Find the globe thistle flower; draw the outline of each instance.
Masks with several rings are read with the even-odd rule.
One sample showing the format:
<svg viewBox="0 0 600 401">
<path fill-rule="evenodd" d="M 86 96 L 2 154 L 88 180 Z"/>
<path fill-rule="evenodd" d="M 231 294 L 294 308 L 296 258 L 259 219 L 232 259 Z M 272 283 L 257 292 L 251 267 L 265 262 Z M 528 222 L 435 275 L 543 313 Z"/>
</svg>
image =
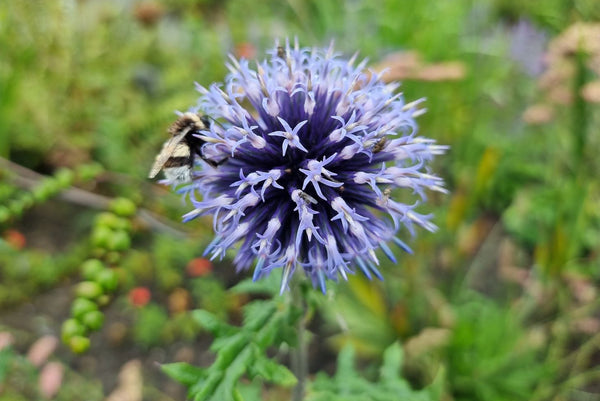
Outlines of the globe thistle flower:
<svg viewBox="0 0 600 401">
<path fill-rule="evenodd" d="M 387 243 L 394 242 L 407 252 L 411 249 L 395 235 L 403 228 L 412 234 L 416 225 L 433 232 L 432 216 L 418 213 L 415 208 L 426 198 L 425 189 L 444 192 L 442 179 L 428 172 L 428 162 L 446 149 L 430 139 L 418 136 L 415 118 L 424 111 L 418 108 L 421 100 L 406 104 L 401 94 L 394 93 L 399 85 L 383 83 L 381 75 L 365 71 L 366 60 L 356 64 L 356 55 L 349 60 L 342 59 L 330 48 L 326 50 L 301 48 L 287 44 L 270 52 L 270 58 L 252 67 L 248 60 L 231 58 L 224 85 L 214 84 L 207 88 L 196 85 L 201 95 L 197 106 L 190 111 L 207 114 L 215 121 L 198 136 L 206 143 L 202 149 L 204 160 L 198 159 L 192 183 L 182 190 L 189 194 L 194 209 L 183 217 L 185 221 L 207 214 L 212 214 L 215 237 L 204 254 L 222 258 L 227 250 L 239 244 L 234 262 L 238 270 L 254 269 L 255 280 L 279 268 L 283 269 L 281 292 L 285 290 L 293 273 L 300 268 L 324 293 L 326 279 L 337 281 L 358 269 L 366 276 L 383 278 L 377 268 L 379 262 L 376 250 L 380 249 L 394 262 L 395 258 Z M 412 205 L 392 200 L 392 191 L 397 188 L 414 193 L 417 199 Z"/>
</svg>

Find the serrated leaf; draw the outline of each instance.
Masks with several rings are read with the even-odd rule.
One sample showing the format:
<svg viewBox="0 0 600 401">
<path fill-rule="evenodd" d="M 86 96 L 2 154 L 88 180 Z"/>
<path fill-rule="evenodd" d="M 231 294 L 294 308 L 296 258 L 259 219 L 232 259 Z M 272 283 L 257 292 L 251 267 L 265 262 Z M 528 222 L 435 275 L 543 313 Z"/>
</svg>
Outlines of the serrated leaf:
<svg viewBox="0 0 600 401">
<path fill-rule="evenodd" d="M 217 353 L 218 355 L 215 365 L 225 367 L 229 365 L 235 358 L 248 344 L 249 340 L 248 336 L 240 332 L 230 337 L 226 337 L 215 340 L 211 346 L 211 350 Z"/>
<path fill-rule="evenodd" d="M 252 331 L 257 330 L 264 326 L 271 316 L 276 312 L 277 308 L 273 301 L 254 301 L 244 307 L 243 313 L 244 317 L 244 327 Z"/>
<path fill-rule="evenodd" d="M 220 353 L 220 350 L 225 349 L 240 336 L 242 335 L 238 332 L 227 337 L 216 338 L 210 346 L 210 350 L 216 353 Z"/>
<path fill-rule="evenodd" d="M 251 370 L 252 375 L 259 376 L 272 383 L 285 387 L 292 387 L 297 383 L 297 379 L 291 371 L 287 367 L 267 358 L 263 355 L 259 355 L 257 359 L 251 367 L 252 371 Z"/>
<path fill-rule="evenodd" d="M 208 376 L 204 382 L 199 382 L 198 385 L 190 389 L 190 394 L 194 397 L 194 401 L 203 401 L 210 400 L 213 394 L 215 394 L 218 389 L 217 388 L 221 382 L 224 372 L 219 370 L 215 370 L 213 369 Z"/>
<path fill-rule="evenodd" d="M 203 328 L 216 335 L 218 333 L 226 327 L 228 326 L 224 323 L 217 317 L 213 314 L 205 310 L 195 310 L 191 312 L 191 314 L 193 319 Z"/>
<path fill-rule="evenodd" d="M 245 347 L 236 357 L 230 365 L 226 368 L 224 377 L 219 387 L 219 392 L 212 398 L 216 401 L 232 399 L 233 397 L 233 392 L 240 379 L 246 372 L 254 362 L 251 347 Z"/>
<path fill-rule="evenodd" d="M 206 373 L 206 369 L 194 366 L 187 363 L 180 362 L 178 363 L 163 364 L 159 366 L 163 372 L 173 379 L 187 386 L 191 386 L 195 384 L 204 378 Z"/>
<path fill-rule="evenodd" d="M 204 378 L 190 386 L 189 391 L 190 396 L 196 401 L 213 401 L 230 400 L 242 395 L 237 390 L 241 378 L 246 374 L 250 377 L 260 377 L 264 380 L 273 381 L 281 385 L 292 385 L 296 379 L 286 368 L 277 364 L 263 361 L 266 349 L 271 346 L 281 344 L 283 337 L 282 333 L 287 333 L 286 326 L 297 321 L 296 314 L 289 305 L 279 301 L 272 300 L 268 301 L 255 301 L 244 308 L 244 326 L 240 327 L 229 326 L 221 322 L 213 315 L 204 311 L 194 311 L 193 315 L 195 320 L 206 328 L 219 335 L 210 347 L 217 355 L 216 360 L 204 373 Z"/>
</svg>

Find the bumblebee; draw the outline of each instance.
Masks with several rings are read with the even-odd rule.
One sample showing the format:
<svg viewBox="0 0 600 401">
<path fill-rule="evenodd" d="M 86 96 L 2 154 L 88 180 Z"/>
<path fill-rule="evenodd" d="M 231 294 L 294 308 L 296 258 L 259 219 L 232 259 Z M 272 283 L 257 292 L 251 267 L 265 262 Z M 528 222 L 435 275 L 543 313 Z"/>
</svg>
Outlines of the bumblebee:
<svg viewBox="0 0 600 401">
<path fill-rule="evenodd" d="M 192 171 L 194 164 L 195 157 L 198 156 L 215 168 L 224 161 L 215 162 L 206 158 L 203 154 L 202 147 L 206 142 L 197 136 L 203 130 L 208 129 L 209 121 L 206 117 L 196 113 L 186 112 L 179 117 L 169 128 L 168 131 L 171 136 L 163 145 L 162 149 L 157 156 L 149 174 L 149 178 L 153 178 L 163 169 L 165 176 L 169 182 L 176 183 L 190 182 L 192 179 Z"/>
</svg>

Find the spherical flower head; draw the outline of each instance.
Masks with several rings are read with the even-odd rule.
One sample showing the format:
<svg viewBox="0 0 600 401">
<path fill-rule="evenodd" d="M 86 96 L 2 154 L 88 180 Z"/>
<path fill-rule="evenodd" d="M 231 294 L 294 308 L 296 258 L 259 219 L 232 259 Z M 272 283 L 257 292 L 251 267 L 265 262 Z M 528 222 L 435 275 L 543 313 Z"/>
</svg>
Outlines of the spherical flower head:
<svg viewBox="0 0 600 401">
<path fill-rule="evenodd" d="M 430 139 L 417 136 L 416 116 L 423 113 L 418 101 L 407 104 L 396 90 L 399 84 L 385 84 L 378 75 L 365 70 L 366 60 L 355 65 L 355 57 L 345 61 L 330 49 L 307 49 L 287 44 L 270 52 L 270 58 L 252 67 L 247 60 L 232 58 L 224 85 L 196 86 L 201 94 L 198 105 L 191 110 L 208 115 L 214 122 L 198 136 L 205 142 L 191 184 L 182 190 L 188 193 L 195 209 L 183 217 L 185 221 L 206 214 L 212 214 L 215 237 L 204 254 L 222 258 L 228 249 L 239 246 L 234 262 L 239 270 L 254 269 L 255 280 L 279 268 L 283 269 L 281 291 L 285 290 L 295 270 L 301 270 L 324 292 L 326 279 L 336 280 L 359 268 L 369 279 L 374 275 L 379 278 L 377 248 L 394 261 L 394 256 L 387 243 L 394 242 L 407 251 L 411 250 L 395 235 L 404 227 L 413 235 L 415 225 L 434 231 L 429 215 L 419 214 L 415 209 L 425 199 L 425 189 L 445 192 L 442 180 L 428 172 L 428 162 L 446 149 Z M 412 205 L 392 200 L 392 191 L 397 188 L 414 193 L 417 199 Z"/>
</svg>

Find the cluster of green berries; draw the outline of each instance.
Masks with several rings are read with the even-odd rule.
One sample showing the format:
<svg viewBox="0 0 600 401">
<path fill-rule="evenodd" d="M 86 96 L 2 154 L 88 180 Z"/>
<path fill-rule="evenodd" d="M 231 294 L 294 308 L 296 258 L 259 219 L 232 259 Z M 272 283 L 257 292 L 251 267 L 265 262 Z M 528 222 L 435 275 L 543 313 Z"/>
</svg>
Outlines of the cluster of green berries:
<svg viewBox="0 0 600 401">
<path fill-rule="evenodd" d="M 20 192 L 13 197 L 14 193 L 9 188 L 5 188 L 5 192 L 12 198 L 6 200 L 3 205 L 0 205 L 0 224 L 8 222 L 11 218 L 19 218 L 26 210 L 55 196 L 65 189 L 71 186 L 75 180 L 86 181 L 92 180 L 103 171 L 102 167 L 97 164 L 86 164 L 78 167 L 74 169 L 62 168 L 56 171 L 54 175 L 44 178 L 33 188 L 29 191 Z"/>
<path fill-rule="evenodd" d="M 115 268 L 119 261 L 123 252 L 127 251 L 131 244 L 131 218 L 136 214 L 136 206 L 131 200 L 123 198 L 117 198 L 110 203 L 110 211 L 101 213 L 96 218 L 91 235 L 92 253 L 94 257 L 87 260 L 81 265 L 81 273 L 83 280 L 76 287 L 75 292 L 76 298 L 72 304 L 71 311 L 71 317 L 62 324 L 62 341 L 76 353 L 83 353 L 89 348 L 90 344 L 89 334 L 100 329 L 104 322 L 104 314 L 100 309 L 109 303 L 119 284 L 119 277 Z"/>
</svg>

